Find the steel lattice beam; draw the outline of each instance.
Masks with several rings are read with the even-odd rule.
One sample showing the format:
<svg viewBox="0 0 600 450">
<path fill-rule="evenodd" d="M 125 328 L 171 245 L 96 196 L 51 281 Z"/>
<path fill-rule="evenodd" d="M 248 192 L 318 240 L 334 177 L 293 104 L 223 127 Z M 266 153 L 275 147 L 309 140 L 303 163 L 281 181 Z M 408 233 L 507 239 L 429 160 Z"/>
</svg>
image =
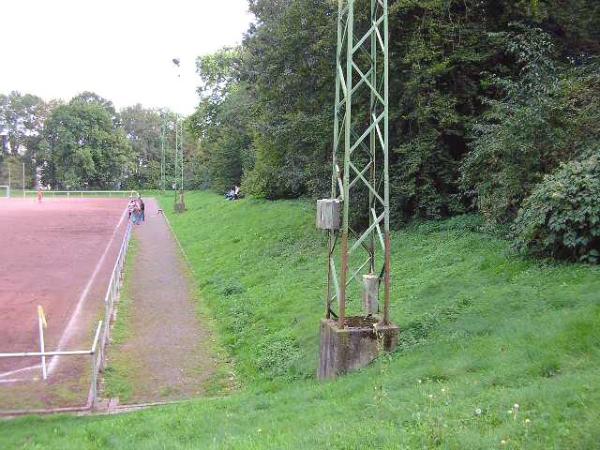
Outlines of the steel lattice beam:
<svg viewBox="0 0 600 450">
<path fill-rule="evenodd" d="M 380 274 L 380 283 L 384 289 L 383 322 L 389 324 L 390 282 L 389 163 L 388 152 L 389 119 L 388 52 L 388 11 L 387 0 L 338 0 L 335 104 L 334 120 L 333 164 L 331 184 L 331 197 L 342 201 L 341 229 L 329 231 L 328 259 L 327 319 L 336 314 L 334 307 L 337 299 L 337 315 L 340 328 L 345 326 L 348 287 L 353 280 L 361 281 L 361 274 Z M 353 194 L 360 189 L 368 191 L 368 209 L 369 225 L 356 232 L 350 228 L 349 219 L 353 212 L 351 205 Z M 368 7 L 370 2 L 369 22 L 363 24 L 355 14 L 355 8 Z M 379 271 L 376 265 L 376 254 L 377 242 L 381 245 L 384 255 L 383 267 Z M 358 262 L 351 262 L 351 255 L 363 252 L 365 257 L 355 258 Z M 369 99 L 368 109 L 359 104 L 365 97 Z M 368 157 L 366 162 L 358 156 L 358 149 Z M 336 267 L 336 257 L 341 261 L 341 267 Z"/>
</svg>

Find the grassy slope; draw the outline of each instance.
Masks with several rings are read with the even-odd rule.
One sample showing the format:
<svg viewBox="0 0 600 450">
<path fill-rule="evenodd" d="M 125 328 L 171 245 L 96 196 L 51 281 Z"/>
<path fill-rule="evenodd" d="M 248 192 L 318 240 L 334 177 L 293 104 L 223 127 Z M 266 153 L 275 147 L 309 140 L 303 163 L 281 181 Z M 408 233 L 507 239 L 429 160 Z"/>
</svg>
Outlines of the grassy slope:
<svg viewBox="0 0 600 450">
<path fill-rule="evenodd" d="M 27 418 L 0 424 L 0 447 L 89 448 L 101 447 L 172 448 L 350 448 L 378 447 L 385 448 L 594 448 L 600 440 L 600 270 L 581 266 L 545 266 L 508 257 L 506 243 L 471 230 L 473 219 L 464 218 L 412 228 L 394 236 L 394 280 L 392 317 L 402 326 L 401 350 L 367 369 L 331 383 L 318 383 L 311 379 L 317 362 L 318 322 L 323 310 L 321 298 L 324 290 L 324 239 L 314 230 L 312 205 L 302 202 L 228 202 L 209 194 L 188 195 L 188 212 L 171 220 L 190 258 L 208 306 L 218 320 L 223 341 L 237 361 L 236 368 L 244 387 L 241 393 L 117 417 L 67 418 Z M 170 210 L 172 199 L 165 200 L 165 209 Z"/>
</svg>

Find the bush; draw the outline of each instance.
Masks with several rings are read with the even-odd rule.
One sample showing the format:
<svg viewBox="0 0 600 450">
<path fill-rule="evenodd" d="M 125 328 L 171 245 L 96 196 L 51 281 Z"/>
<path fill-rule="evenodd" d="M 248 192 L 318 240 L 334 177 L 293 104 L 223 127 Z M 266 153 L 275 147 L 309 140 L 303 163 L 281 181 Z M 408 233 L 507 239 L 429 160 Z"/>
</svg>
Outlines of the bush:
<svg viewBox="0 0 600 450">
<path fill-rule="evenodd" d="M 506 78 L 492 77 L 490 81 L 495 88 L 503 94 L 503 98 L 485 100 L 490 107 L 473 126 L 471 148 L 462 165 L 462 186 L 466 196 L 472 198 L 488 221 L 497 224 L 508 224 L 514 220 L 522 203 L 542 181 L 544 176 L 555 172 L 562 163 L 580 158 L 592 148 L 597 148 L 600 141 L 600 110 L 597 106 L 600 101 L 600 68 L 597 61 L 584 59 L 579 63 L 567 64 L 556 59 L 551 37 L 538 29 L 517 27 L 518 33 L 508 33 L 507 50 L 522 68 L 518 77 Z"/>
<path fill-rule="evenodd" d="M 564 164 L 553 174 L 545 178 L 525 201 L 512 228 L 517 249 L 525 253 L 575 261 L 594 263 L 600 263 L 600 189 L 600 151 L 581 161 L 573 161 Z"/>
</svg>

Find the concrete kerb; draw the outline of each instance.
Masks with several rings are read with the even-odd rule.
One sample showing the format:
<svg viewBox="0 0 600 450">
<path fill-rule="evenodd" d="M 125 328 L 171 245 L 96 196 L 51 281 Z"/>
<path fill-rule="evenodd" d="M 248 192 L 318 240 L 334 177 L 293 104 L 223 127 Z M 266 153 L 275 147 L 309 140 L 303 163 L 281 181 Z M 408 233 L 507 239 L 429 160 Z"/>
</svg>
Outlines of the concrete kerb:
<svg viewBox="0 0 600 450">
<path fill-rule="evenodd" d="M 9 420 L 28 415 L 39 415 L 68 414 L 78 416 L 96 416 L 122 414 L 141 410 L 159 406 L 166 406 L 176 404 L 183 404 L 189 400 L 178 400 L 176 401 L 171 401 L 147 403 L 120 405 L 111 406 L 110 402 L 107 402 L 105 407 L 100 406 L 94 409 L 87 406 L 77 407 L 55 408 L 32 410 L 17 410 L 8 412 L 5 414 L 0 414 L 0 420 Z"/>
</svg>

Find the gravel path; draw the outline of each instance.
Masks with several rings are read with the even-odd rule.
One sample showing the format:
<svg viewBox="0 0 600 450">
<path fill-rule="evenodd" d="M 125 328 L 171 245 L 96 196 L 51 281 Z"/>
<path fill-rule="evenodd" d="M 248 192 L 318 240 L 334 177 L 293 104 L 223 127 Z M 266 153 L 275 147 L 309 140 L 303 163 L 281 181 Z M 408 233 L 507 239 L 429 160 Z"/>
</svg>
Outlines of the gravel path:
<svg viewBox="0 0 600 450">
<path fill-rule="evenodd" d="M 198 320 L 194 304 L 194 294 L 186 266 L 164 217 L 158 213 L 158 205 L 154 199 L 146 199 L 146 222 L 134 228 L 134 236 L 138 244 L 137 254 L 133 266 L 132 275 L 128 282 L 128 296 L 131 302 L 130 311 L 129 338 L 119 349 L 118 359 L 127 358 L 132 376 L 133 393 L 128 402 L 132 403 L 180 399 L 202 394 L 206 383 L 215 372 L 218 362 L 216 355 L 211 351 L 212 338 L 209 332 Z"/>
</svg>

